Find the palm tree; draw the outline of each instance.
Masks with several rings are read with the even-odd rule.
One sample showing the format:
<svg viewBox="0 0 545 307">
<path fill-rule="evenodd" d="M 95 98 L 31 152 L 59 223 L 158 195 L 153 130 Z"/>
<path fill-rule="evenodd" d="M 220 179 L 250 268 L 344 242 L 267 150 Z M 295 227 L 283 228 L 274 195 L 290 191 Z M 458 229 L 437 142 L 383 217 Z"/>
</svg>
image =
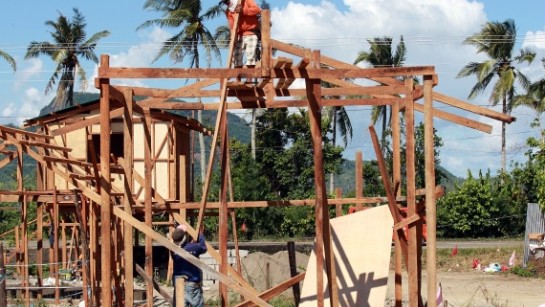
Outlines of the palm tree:
<svg viewBox="0 0 545 307">
<path fill-rule="evenodd" d="M 536 117 L 534 121 L 531 125 L 538 128 L 540 132 L 540 143 L 541 148 L 545 148 L 545 134 L 542 127 L 540 119 L 545 112 L 545 78 L 543 78 L 538 81 L 530 85 L 526 94 L 515 97 L 515 106 L 525 106 L 529 107 L 535 111 Z M 541 61 L 545 69 L 545 57 Z"/>
<path fill-rule="evenodd" d="M 58 84 L 57 93 L 53 107 L 57 109 L 67 106 L 74 105 L 73 97 L 76 74 L 79 76 L 81 87 L 85 90 L 87 83 L 85 70 L 81 67 L 79 59 L 82 57 L 95 63 L 98 63 L 98 58 L 94 51 L 99 40 L 110 35 L 109 31 L 105 30 L 95 33 L 91 38 L 87 39 L 85 30 L 86 24 L 84 16 L 80 13 L 78 9 L 73 8 L 74 15 L 72 20 L 67 19 L 67 17 L 60 13 L 56 22 L 50 20 L 45 22 L 46 25 L 52 28 L 51 34 L 54 42 L 40 42 L 34 41 L 30 43 L 24 59 L 35 58 L 42 54 L 48 56 L 57 63 L 55 70 L 48 83 L 45 90 L 45 95 L 52 89 L 58 78 Z"/>
<path fill-rule="evenodd" d="M 502 112 L 509 115 L 514 107 L 515 85 L 516 80 L 527 91 L 531 83 L 526 76 L 514 66 L 514 62 L 521 63 L 526 62 L 531 63 L 535 57 L 535 53 L 526 48 L 520 50 L 520 53 L 514 57 L 512 56 L 516 39 L 516 28 L 514 20 L 508 19 L 503 22 L 487 22 L 479 32 L 465 39 L 463 43 L 477 47 L 477 53 L 485 53 L 489 58 L 482 62 L 470 62 L 459 72 L 458 77 L 463 77 L 474 75 L 477 77 L 477 82 L 470 91 L 469 98 L 474 98 L 485 90 L 495 76 L 497 78 L 490 97 L 493 106 L 497 105 L 501 100 L 502 104 Z M 501 169 L 503 173 L 506 169 L 506 123 L 502 121 L 501 144 Z"/>
<path fill-rule="evenodd" d="M 376 37 L 367 41 L 370 45 L 369 51 L 360 51 L 354 62 L 354 65 L 364 61 L 374 67 L 402 67 L 406 58 L 406 50 L 403 38 L 403 36 L 400 37 L 400 41 L 396 48 L 395 54 L 392 49 L 392 37 Z M 380 119 L 382 119 L 382 124 L 381 143 L 384 149 L 387 132 L 388 132 L 387 127 L 390 123 L 391 119 L 391 109 L 386 106 L 373 106 L 372 109 L 371 119 L 374 125 Z"/>
<path fill-rule="evenodd" d="M 147 0 L 144 5 L 144 9 L 149 9 L 163 14 L 161 18 L 147 21 L 138 27 L 138 29 L 145 28 L 154 25 L 161 27 L 176 28 L 182 28 L 181 31 L 170 38 L 164 43 L 154 61 L 158 60 L 161 57 L 168 54 L 171 60 L 176 63 L 181 62 L 189 55 L 190 67 L 200 68 L 200 56 L 199 47 L 203 47 L 206 55 L 208 65 L 210 66 L 213 55 L 217 60 L 221 61 L 220 49 L 213 35 L 204 25 L 204 21 L 214 18 L 224 13 L 220 5 L 214 5 L 201 16 L 202 6 L 201 0 Z M 204 183 L 206 173 L 205 147 L 203 134 L 199 134 L 201 179 Z M 198 109 L 197 116 L 199 122 L 202 122 L 202 112 Z"/>
<path fill-rule="evenodd" d="M 11 66 L 14 72 L 15 70 L 16 72 L 16 63 L 14 59 L 9 54 L 2 50 L 0 50 L 0 57 L 7 61 Z"/>
<path fill-rule="evenodd" d="M 346 110 L 343 106 L 335 106 L 331 107 L 325 107 L 323 111 L 324 117 L 325 122 L 332 127 L 332 142 L 333 146 L 337 146 L 337 128 L 343 140 L 344 147 L 346 147 L 351 139 L 352 139 L 353 131 L 350 119 Z M 332 172 L 330 175 L 329 188 L 330 193 L 334 193 L 334 175 Z M 333 87 L 330 83 L 326 82 L 322 82 L 322 86 L 326 87 Z"/>
</svg>

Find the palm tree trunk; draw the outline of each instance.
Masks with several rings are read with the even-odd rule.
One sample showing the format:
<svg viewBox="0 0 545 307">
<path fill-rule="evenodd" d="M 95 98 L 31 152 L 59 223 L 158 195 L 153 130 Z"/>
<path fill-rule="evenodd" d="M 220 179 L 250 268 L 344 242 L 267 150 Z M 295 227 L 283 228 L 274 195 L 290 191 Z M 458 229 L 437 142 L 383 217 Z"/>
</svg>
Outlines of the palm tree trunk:
<svg viewBox="0 0 545 307">
<path fill-rule="evenodd" d="M 333 112 L 333 130 L 332 135 L 333 133 L 332 139 L 333 147 L 337 146 L 336 145 L 336 138 L 337 116 L 337 112 L 336 107 Z M 334 173 L 331 173 L 330 175 L 330 179 L 329 190 L 332 195 L 334 192 L 335 185 L 334 182 Z"/>
<path fill-rule="evenodd" d="M 256 109 L 252 109 L 251 118 L 251 149 L 252 157 L 255 161 L 256 157 Z"/>
<path fill-rule="evenodd" d="M 199 133 L 199 137 L 200 157 L 200 167 L 201 177 L 201 181 L 203 184 L 205 179 L 206 173 L 206 169 L 205 164 L 206 166 L 205 151 L 205 146 L 203 133 Z M 202 116 L 202 112 L 203 111 L 199 110 L 197 112 L 198 122 L 202 124 L 203 122 Z"/>
<path fill-rule="evenodd" d="M 506 123 L 502 121 L 501 141 L 501 171 L 504 172 L 506 171 Z M 506 97 L 503 97 L 502 108 L 502 110 L 503 114 L 507 114 L 507 102 Z"/>
</svg>

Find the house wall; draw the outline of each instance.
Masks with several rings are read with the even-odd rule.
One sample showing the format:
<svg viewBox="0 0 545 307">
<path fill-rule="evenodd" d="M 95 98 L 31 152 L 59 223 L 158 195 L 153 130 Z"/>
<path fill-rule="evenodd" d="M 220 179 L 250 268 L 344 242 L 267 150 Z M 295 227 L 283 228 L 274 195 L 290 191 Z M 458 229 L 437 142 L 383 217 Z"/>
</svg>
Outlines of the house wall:
<svg viewBox="0 0 545 307">
<path fill-rule="evenodd" d="M 168 122 L 152 121 L 151 129 L 152 141 L 152 161 L 154 161 L 151 180 L 153 189 L 165 199 L 177 199 L 181 196 L 183 201 L 187 200 L 188 179 L 190 170 L 187 166 L 189 148 L 180 148 L 180 146 L 189 146 L 189 132 L 177 130 Z M 68 158 L 84 161 L 93 161 L 87 154 L 89 145 L 87 140 L 92 139 L 92 135 L 100 135 L 100 125 L 89 125 L 89 134 L 85 128 L 55 137 L 55 143 L 73 149 L 68 154 Z M 145 147 L 144 124 L 140 117 L 135 117 L 133 140 L 134 171 L 144 178 L 144 166 L 145 162 L 144 151 Z M 67 189 L 74 189 L 73 185 L 60 176 L 55 176 L 49 171 L 45 180 L 48 187 L 60 190 Z M 112 173 L 112 184 L 114 188 L 123 191 L 124 175 Z M 123 123 L 118 119 L 111 122 L 112 134 L 123 134 Z M 48 125 L 49 131 L 62 127 L 64 123 L 55 123 Z M 141 187 L 135 178 L 133 192 L 137 193 Z M 144 200 L 145 195 L 142 191 L 137 199 Z M 72 118 L 67 121 L 83 120 L 81 116 L 77 118 Z M 96 156 L 100 156 L 99 148 L 95 148 Z M 98 116 L 98 111 L 94 113 L 85 117 Z M 62 164 L 56 163 L 57 167 L 65 169 Z M 121 145 L 113 142 L 112 147 Z"/>
</svg>

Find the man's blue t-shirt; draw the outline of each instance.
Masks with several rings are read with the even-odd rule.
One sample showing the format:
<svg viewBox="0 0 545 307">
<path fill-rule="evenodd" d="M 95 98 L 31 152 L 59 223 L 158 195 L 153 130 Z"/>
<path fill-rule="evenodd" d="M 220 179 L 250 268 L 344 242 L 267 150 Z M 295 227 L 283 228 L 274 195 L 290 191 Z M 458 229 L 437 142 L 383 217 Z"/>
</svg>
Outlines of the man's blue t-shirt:
<svg viewBox="0 0 545 307">
<path fill-rule="evenodd" d="M 174 262 L 173 275 L 176 276 L 186 276 L 186 280 L 191 282 L 195 282 L 197 283 L 201 282 L 201 270 L 197 267 L 186 260 L 180 256 L 172 252 L 173 264 Z M 206 253 L 207 249 L 204 236 L 201 234 L 199 234 L 197 242 L 192 242 L 186 243 L 181 246 L 183 249 L 197 258 L 202 254 Z"/>
</svg>

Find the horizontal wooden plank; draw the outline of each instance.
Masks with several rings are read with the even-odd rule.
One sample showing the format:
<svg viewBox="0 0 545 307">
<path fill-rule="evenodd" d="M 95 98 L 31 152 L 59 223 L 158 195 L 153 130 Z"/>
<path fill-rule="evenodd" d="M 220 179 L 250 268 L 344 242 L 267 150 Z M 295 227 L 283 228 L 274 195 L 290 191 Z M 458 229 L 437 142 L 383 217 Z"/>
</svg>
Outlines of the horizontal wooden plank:
<svg viewBox="0 0 545 307">
<path fill-rule="evenodd" d="M 100 78 L 108 78 L 112 79 L 119 78 L 153 79 L 158 78 L 178 79 L 193 78 L 209 78 L 221 80 L 228 78 L 236 78 L 242 75 L 247 78 L 262 78 L 261 70 L 253 68 L 206 68 L 208 69 L 194 68 L 187 69 L 179 68 L 117 68 L 99 67 L 99 74 Z M 288 67 L 283 66 L 280 68 L 271 68 L 271 78 L 308 78 L 312 79 L 335 78 L 365 78 L 434 75 L 436 70 L 432 66 L 396 67 L 374 68 L 360 68 L 354 65 L 350 68 L 336 69 L 330 69 L 316 68 L 304 69 Z"/>
<path fill-rule="evenodd" d="M 472 104 L 466 102 L 437 92 L 433 92 L 433 99 L 440 102 L 453 106 L 460 109 L 484 116 L 501 121 L 509 123 L 513 122 L 515 119 L 515 117 L 505 114 Z"/>
<path fill-rule="evenodd" d="M 28 146 L 40 147 L 58 150 L 66 152 L 71 152 L 72 150 L 73 149 L 69 148 L 52 144 L 40 142 L 28 141 L 23 140 L 19 140 L 17 141 L 11 141 L 9 142 L 15 144 L 17 143 Z"/>
<path fill-rule="evenodd" d="M 0 125 L 0 131 L 1 131 L 13 134 L 25 135 L 25 136 L 33 138 L 50 139 L 54 138 L 53 137 L 49 135 L 47 135 L 31 132 L 24 130 L 11 127 Z"/>
<path fill-rule="evenodd" d="M 450 113 L 436 109 L 433 109 L 433 115 L 434 117 L 449 121 L 451 122 L 490 134 L 492 131 L 492 126 L 487 124 L 482 123 L 477 121 L 460 116 Z M 414 109 L 420 112 L 424 112 L 424 106 L 418 103 L 414 103 Z"/>
</svg>

